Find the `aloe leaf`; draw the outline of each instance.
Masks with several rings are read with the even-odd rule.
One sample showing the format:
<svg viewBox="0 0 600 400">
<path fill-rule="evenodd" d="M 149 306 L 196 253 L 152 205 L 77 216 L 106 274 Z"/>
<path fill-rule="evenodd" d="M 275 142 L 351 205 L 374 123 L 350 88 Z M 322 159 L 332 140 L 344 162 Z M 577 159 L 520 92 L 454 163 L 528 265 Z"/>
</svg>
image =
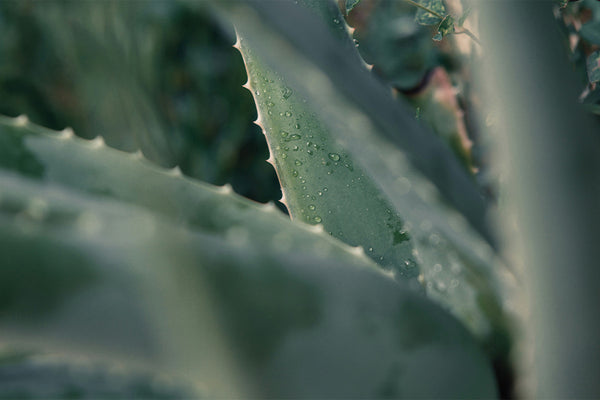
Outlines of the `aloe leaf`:
<svg viewBox="0 0 600 400">
<path fill-rule="evenodd" d="M 354 265 L 294 250 L 286 254 L 205 233 L 188 231 L 152 214 L 142 208 L 21 177 L 11 173 L 0 172 L 0 181 L 5 189 L 0 206 L 0 242 L 4 250 L 0 269 L 17 288 L 32 283 L 28 277 L 44 278 L 39 291 L 5 291 L 0 314 L 1 342 L 31 346 L 37 343 L 75 353 L 92 349 L 125 360 L 138 357 L 151 367 L 186 373 L 202 385 L 211 396 L 274 397 L 390 397 L 401 398 L 428 397 L 495 397 L 496 390 L 489 362 L 466 330 L 450 315 L 420 296 L 411 293 L 374 268 Z M 76 275 L 85 270 L 91 277 L 65 292 L 62 271 Z M 50 292 L 55 301 L 46 301 Z"/>
<path fill-rule="evenodd" d="M 309 118 L 308 127 L 314 128 L 316 118 L 324 127 L 321 132 L 328 135 L 327 144 L 340 146 L 332 149 L 324 148 L 319 157 L 305 156 L 305 160 L 312 160 L 312 169 L 327 177 L 328 168 L 322 168 L 322 158 L 330 153 L 351 156 L 355 171 L 365 171 L 364 175 L 379 191 L 377 198 L 392 205 L 392 214 L 402 216 L 404 231 L 411 237 L 412 257 L 422 270 L 418 280 L 425 286 L 428 296 L 448 309 L 468 327 L 484 344 L 493 358 L 507 358 L 510 348 L 511 321 L 518 303 L 518 284 L 512 274 L 480 235 L 471 228 L 465 218 L 445 203 L 439 191 L 415 165 L 405 148 L 399 149 L 382 139 L 377 133 L 379 128 L 361 108 L 353 106 L 345 93 L 335 90 L 333 80 L 298 51 L 295 42 L 289 45 L 252 15 L 252 9 L 241 8 L 230 13 L 237 25 L 242 49 L 251 52 L 249 59 L 253 62 L 258 59 L 270 66 L 261 71 L 249 69 L 250 85 L 265 85 L 264 78 L 269 80 L 268 85 L 291 88 L 297 104 L 305 105 L 300 109 L 289 109 L 289 99 L 285 100 L 274 90 L 270 92 L 273 103 L 280 102 L 277 113 L 268 114 L 268 97 L 257 96 L 260 118 L 259 123 L 269 124 L 269 119 L 283 119 L 271 125 L 276 129 L 271 135 L 274 141 L 282 124 L 290 123 L 308 126 L 302 119 L 295 120 L 294 115 L 310 116 L 305 107 L 310 104 L 315 117 Z M 331 26 L 327 29 L 318 19 L 309 19 L 310 32 L 319 31 L 323 42 L 331 41 L 337 43 L 328 32 L 337 30 Z M 293 141 L 288 142 L 282 141 L 290 149 L 278 152 L 276 144 L 272 150 L 275 154 L 275 164 L 294 161 Z M 353 201 L 347 188 L 337 194 L 329 192 L 331 204 L 335 201 L 342 204 Z M 370 84 L 367 71 L 363 70 L 349 86 Z M 287 167 L 288 172 L 279 171 L 283 186 L 295 184 L 287 180 L 295 168 L 293 164 Z M 302 8 L 286 10 L 278 6 L 287 3 L 278 1 L 276 9 L 309 18 Z M 410 123 L 398 125 L 397 132 L 411 131 L 416 123 L 413 119 Z M 440 143 L 433 136 L 430 143 L 423 136 L 422 141 L 434 148 Z M 356 186 L 360 172 L 355 179 L 344 171 L 351 186 Z M 253 6 L 270 17 L 271 12 L 255 3 L 249 2 Z M 353 65 L 357 57 L 353 56 L 339 66 Z M 310 56 L 323 57 L 323 66 L 329 56 L 319 52 Z M 355 210 L 340 218 L 354 220 Z M 273 48 L 278 48 L 278 57 L 268 57 Z M 334 17 L 328 17 L 329 25 L 335 24 Z M 355 224 L 353 229 L 361 231 L 362 225 Z M 311 131 L 302 131 L 302 137 L 310 135 Z M 338 163 L 337 169 L 343 171 L 345 167 Z M 424 151 L 421 157 L 426 160 L 428 152 Z M 323 68 L 330 73 L 330 65 Z M 338 48 L 347 48 L 342 42 Z M 359 213 L 364 212 L 361 207 L 357 207 Z M 442 166 L 438 165 L 436 169 L 441 172 Z M 291 129 L 290 135 L 299 130 Z M 271 50 L 266 51 L 265 43 Z M 389 242 L 389 229 L 386 234 Z M 285 115 L 289 111 L 292 117 Z"/>
<path fill-rule="evenodd" d="M 284 196 L 281 201 L 286 205 L 293 219 L 312 224 L 321 224 L 329 234 L 353 246 L 362 246 L 368 256 L 384 268 L 392 271 L 400 278 L 413 281 L 415 288 L 419 286 L 416 279 L 420 271 L 413 258 L 411 245 L 401 217 L 368 175 L 356 161 L 335 139 L 303 96 L 286 83 L 280 75 L 267 68 L 242 39 L 239 45 L 248 73 L 248 83 L 246 87 L 253 93 L 259 116 L 257 122 L 265 134 L 271 153 L 270 161 L 277 171 Z M 337 23 L 346 34 L 340 18 Z"/>
<path fill-rule="evenodd" d="M 113 364 L 95 362 L 88 359 L 55 354 L 33 354 L 9 352 L 0 355 L 0 399 L 5 399 L 94 398 L 158 399 L 191 397 L 197 394 L 187 388 L 185 384 L 179 384 L 170 377 L 160 377 L 141 371 L 132 372 L 121 366 Z"/>
<path fill-rule="evenodd" d="M 486 89 L 489 107 L 496 123 L 486 132 L 498 142 L 494 145 L 506 193 L 504 225 L 507 250 L 525 276 L 527 285 L 527 304 L 532 315 L 525 321 L 527 335 L 522 335 L 520 347 L 530 353 L 519 352 L 521 364 L 520 386 L 526 390 L 520 396 L 534 398 L 594 398 L 600 393 L 600 349 L 597 345 L 600 334 L 600 322 L 595 304 L 600 304 L 599 282 L 600 238 L 600 152 L 599 127 L 597 118 L 588 114 L 578 101 L 580 86 L 554 14 L 553 2 L 507 2 L 480 2 L 481 36 L 485 47 L 489 52 L 479 67 L 479 84 Z M 597 1 L 586 1 L 585 5 L 599 10 Z M 499 28 L 506 33 L 498 37 Z M 529 57 L 533 50 L 537 56 Z"/>
<path fill-rule="evenodd" d="M 176 168 L 169 170 L 158 167 L 143 159 L 140 152 L 130 154 L 106 147 L 100 138 L 90 141 L 74 136 L 70 129 L 59 132 L 46 129 L 31 123 L 24 117 L 12 118 L 0 117 L 0 168 L 24 174 L 47 183 L 54 183 L 104 197 L 113 198 L 140 206 L 159 214 L 174 222 L 183 224 L 193 230 L 202 230 L 226 238 L 234 237 L 238 240 L 262 247 L 268 247 L 284 253 L 292 248 L 322 254 L 328 254 L 346 262 L 364 264 L 369 262 L 360 249 L 353 249 L 333 239 L 318 228 L 303 224 L 292 225 L 287 217 L 277 210 L 273 204 L 262 204 L 251 201 L 235 194 L 229 185 L 218 187 L 187 178 Z M 250 235 L 247 230 L 247 226 L 252 226 L 254 234 Z"/>
<path fill-rule="evenodd" d="M 332 117 L 324 119 L 327 125 L 342 125 L 342 132 L 348 148 L 361 163 L 375 175 L 379 175 L 370 161 L 373 152 L 365 152 L 365 143 L 383 142 L 383 152 L 378 149 L 379 164 L 385 164 L 390 171 L 397 171 L 395 146 L 402 148 L 403 153 L 399 158 L 407 159 L 418 173 L 423 175 L 438 188 L 442 197 L 463 214 L 474 228 L 493 245 L 494 240 L 486 219 L 487 206 L 473 183 L 447 146 L 416 121 L 412 109 L 392 98 L 390 90 L 368 72 L 353 46 L 349 46 L 331 34 L 331 19 L 326 23 L 312 12 L 290 1 L 264 2 L 256 0 L 215 2 L 214 4 L 223 16 L 233 22 L 241 36 L 250 42 L 252 47 L 266 64 L 275 69 L 291 84 L 301 90 L 314 107 Z M 383 187 L 390 186 L 385 177 L 378 184 Z"/>
</svg>

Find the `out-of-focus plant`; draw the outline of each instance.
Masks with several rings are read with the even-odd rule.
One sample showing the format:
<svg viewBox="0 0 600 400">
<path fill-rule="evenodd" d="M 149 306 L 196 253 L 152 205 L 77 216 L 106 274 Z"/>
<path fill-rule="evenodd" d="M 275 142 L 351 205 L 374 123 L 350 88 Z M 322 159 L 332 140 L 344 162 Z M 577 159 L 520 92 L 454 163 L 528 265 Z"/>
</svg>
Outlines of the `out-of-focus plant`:
<svg viewBox="0 0 600 400">
<path fill-rule="evenodd" d="M 546 395 L 576 396 L 596 394 L 594 350 L 572 358 L 551 309 L 560 316 L 593 298 L 593 230 L 556 243 L 539 228 L 554 211 L 564 226 L 598 218 L 598 149 L 587 135 L 593 123 L 576 102 L 576 91 L 593 112 L 596 89 L 594 2 L 539 4 L 514 17 L 514 31 L 524 33 L 521 45 L 512 47 L 494 38 L 490 15 L 509 12 L 511 7 L 450 0 L 277 1 L 241 0 L 209 3 L 49 2 L 0 3 L 0 30 L 8 40 L 0 42 L 0 111 L 14 117 L 0 117 L 0 397 L 69 398 L 75 397 L 482 398 Z M 526 118 L 554 120 L 554 125 L 527 122 L 510 101 L 513 72 L 501 60 L 537 42 L 542 59 L 560 55 L 561 35 L 540 45 L 521 18 L 531 14 L 549 32 L 562 24 L 571 42 L 572 60 L 585 74 L 581 88 L 566 84 L 569 71 L 556 67 L 567 97 L 556 102 L 540 99 L 530 67 L 525 97 L 545 106 Z M 578 261 L 582 297 L 563 302 L 547 299 L 566 254 Z M 596 322 L 571 316 L 581 351 L 599 331 Z M 585 372 L 556 378 L 563 367 L 547 367 L 552 344 L 566 368 L 583 359 Z M 540 141 L 543 130 L 575 147 L 562 153 Z M 534 177 L 540 180 L 540 192 L 555 198 L 535 210 Z M 545 184 L 542 165 L 555 171 L 556 185 Z M 581 129 L 569 142 L 558 134 L 571 125 Z M 273 174 L 263 157 L 274 167 L 282 193 L 278 206 L 266 200 L 280 198 Z M 535 148 L 546 148 L 560 162 L 554 167 Z M 508 165 L 526 169 L 532 159 L 531 174 L 511 170 Z M 528 349 L 533 347 L 538 364 L 532 366 Z M 541 277 L 546 262 L 554 275 Z M 564 284 L 565 292 L 573 296 L 573 285 Z"/>
</svg>

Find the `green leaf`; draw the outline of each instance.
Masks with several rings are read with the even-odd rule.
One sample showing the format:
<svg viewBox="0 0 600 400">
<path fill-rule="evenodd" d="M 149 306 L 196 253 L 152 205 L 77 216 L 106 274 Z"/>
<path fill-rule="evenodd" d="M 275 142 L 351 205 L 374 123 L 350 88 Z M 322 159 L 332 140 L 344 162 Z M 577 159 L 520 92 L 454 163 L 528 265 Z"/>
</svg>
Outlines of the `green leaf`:
<svg viewBox="0 0 600 400">
<path fill-rule="evenodd" d="M 439 16 L 445 16 L 446 12 L 445 7 L 442 0 L 416 0 L 420 5 L 432 11 L 438 15 L 436 15 L 431 13 L 422 8 L 418 8 L 415 17 L 416 21 L 420 24 L 425 25 L 432 25 L 440 23 L 443 19 Z"/>
<path fill-rule="evenodd" d="M 259 115 L 259 122 L 265 133 L 271 152 L 271 158 L 279 177 L 284 195 L 283 201 L 293 219 L 312 224 L 321 224 L 329 234 L 353 246 L 362 246 L 370 257 L 384 268 L 393 270 L 398 277 L 415 282 L 420 270 L 412 257 L 412 247 L 402 219 L 371 178 L 348 152 L 337 142 L 304 97 L 285 82 L 280 75 L 267 68 L 246 45 L 246 41 L 240 38 L 240 50 L 243 54 L 249 77 L 249 89 L 253 92 Z"/>
<path fill-rule="evenodd" d="M 361 0 L 345 0 L 345 6 L 346 14 L 347 14 L 356 6 L 357 6 L 360 1 Z"/>
<path fill-rule="evenodd" d="M 496 391 L 490 364 L 466 330 L 446 312 L 370 267 L 354 265 L 291 249 L 285 255 L 268 247 L 256 247 L 232 237 L 222 238 L 210 233 L 192 232 L 146 210 L 105 197 L 92 196 L 0 171 L 0 182 L 5 189 L 0 204 L 0 244 L 4 250 L 0 269 L 46 280 L 48 285 L 57 283 L 54 266 L 61 263 L 71 271 L 91 270 L 97 278 L 90 284 L 80 285 L 76 293 L 66 291 L 50 313 L 24 315 L 22 307 L 6 306 L 0 314 L 0 337 L 4 343 L 28 347 L 41 343 L 49 349 L 66 349 L 73 354 L 116 356 L 120 360 L 141 362 L 200 383 L 209 397 L 399 397 L 495 397 Z M 28 309 L 45 309 L 44 296 L 27 296 L 18 292 L 15 300 L 26 301 Z M 247 226 L 248 235 L 256 234 Z"/>
<path fill-rule="evenodd" d="M 585 40 L 592 44 L 600 45 L 600 22 L 589 22 L 582 25 L 579 31 L 580 36 Z"/>
<path fill-rule="evenodd" d="M 451 15 L 447 15 L 441 22 L 438 27 L 438 33 L 434 36 L 434 40 L 438 41 L 442 40 L 443 37 L 454 32 L 455 31 L 454 24 L 454 19 Z"/>
<path fill-rule="evenodd" d="M 267 64 L 273 67 L 290 83 L 298 87 L 317 109 L 324 112 L 326 125 L 336 127 L 335 131 L 347 133 L 339 141 L 347 141 L 348 149 L 368 168 L 371 157 L 365 157 L 365 142 L 385 143 L 383 152 L 388 156 L 377 155 L 378 162 L 388 164 L 386 168 L 397 172 L 395 149 L 400 147 L 404 155 L 402 159 L 407 161 L 438 188 L 443 198 L 464 215 L 472 226 L 490 243 L 495 243 L 486 218 L 487 206 L 473 183 L 447 146 L 435 138 L 434 134 L 421 126 L 414 118 L 414 110 L 393 98 L 389 89 L 367 71 L 343 27 L 339 25 L 334 29 L 310 12 L 289 1 L 269 2 L 251 0 L 243 2 L 235 1 L 214 3 L 223 14 L 234 22 Z M 344 33 L 345 41 L 336 40 L 337 35 Z M 384 182 L 378 182 L 384 191 L 388 185 Z M 353 118 L 339 119 L 339 114 Z M 335 61 L 344 59 L 349 62 L 340 63 Z M 360 140 L 348 139 L 360 136 Z"/>
<path fill-rule="evenodd" d="M 0 353 L 0 399 L 24 398 L 29 399 L 70 398 L 114 398 L 147 399 L 188 398 L 199 396 L 183 384 L 174 384 L 172 378 L 162 377 L 143 371 L 130 372 L 121 366 L 109 363 L 54 354 L 27 354 L 19 356 Z"/>
<path fill-rule="evenodd" d="M 233 193 L 230 186 L 217 187 L 184 177 L 177 168 L 169 170 L 158 167 L 143 159 L 140 153 L 130 154 L 106 147 L 100 139 L 90 141 L 76 137 L 69 129 L 62 132 L 52 131 L 27 122 L 22 118 L 14 119 L 0 116 L 0 168 L 29 176 L 47 183 L 73 188 L 86 193 L 120 200 L 146 209 L 193 230 L 202 230 L 222 237 L 235 236 L 256 246 L 271 246 L 285 252 L 292 248 L 318 253 L 326 252 L 350 263 L 356 259 L 356 251 L 343 245 L 329 236 L 307 226 L 300 230 L 271 204 L 262 204 L 251 201 Z M 251 225 L 257 235 L 242 235 L 237 231 Z"/>
<path fill-rule="evenodd" d="M 595 51 L 589 55 L 586 62 L 589 81 L 591 83 L 600 82 L 600 51 Z"/>
<path fill-rule="evenodd" d="M 269 42 L 271 32 L 262 29 L 268 25 L 252 18 L 252 10 L 242 9 L 235 13 L 242 51 L 250 51 L 250 55 L 244 54 L 249 65 L 250 85 L 259 85 L 257 97 L 261 123 L 265 124 L 270 141 L 275 139 L 286 119 L 310 116 L 308 129 L 300 135 L 315 135 L 316 121 L 319 121 L 319 139 L 326 135 L 327 146 L 340 146 L 332 149 L 326 147 L 318 157 L 304 156 L 318 173 L 311 179 L 329 179 L 329 169 L 323 167 L 322 162 L 331 161 L 328 154 L 349 155 L 355 171 L 364 171 L 364 179 L 371 180 L 379 192 L 375 200 L 388 202 L 402 219 L 413 249 L 410 254 L 420 267 L 422 274 L 420 278 L 429 296 L 447 308 L 484 342 L 493 356 L 506 357 L 510 343 L 505 301 L 515 295 L 517 286 L 511 273 L 486 244 L 468 225 L 464 219 L 442 201 L 435 187 L 414 167 L 415 159 L 377 135 L 379 128 L 361 108 L 352 105 L 345 91 L 334 91 L 329 76 L 309 62 L 293 47 L 285 47 L 278 36 L 274 43 Z M 332 204 L 353 202 L 354 195 L 348 195 L 357 185 L 357 180 L 344 170 L 346 188 L 328 195 L 336 197 Z M 290 149 L 278 152 L 275 144 L 273 148 L 276 163 L 286 163 L 281 174 L 292 174 L 294 166 L 287 161 L 293 154 L 294 141 L 284 142 Z M 289 109 L 290 102 L 271 89 L 279 85 L 292 88 L 294 107 Z M 351 86 L 366 87 L 377 84 L 368 80 L 368 74 L 356 74 Z M 411 130 L 415 122 L 413 115 L 397 128 L 398 135 Z M 328 40 L 316 21 L 309 21 L 308 17 L 305 23 L 312 24 L 309 32 L 319 32 L 320 42 Z M 301 198 L 314 193 L 301 193 L 304 184 L 300 179 L 297 202 L 305 201 Z M 276 74 L 269 68 L 260 69 L 265 59 L 278 69 Z M 322 68 L 333 75 L 333 65 L 329 65 L 323 59 Z M 339 220 L 355 218 L 355 210 L 340 216 Z M 436 147 L 436 138 L 428 136 L 422 140 Z M 280 112 L 268 114 L 270 100 Z M 269 59 L 268 52 L 272 52 L 277 47 L 278 58 Z M 299 104 L 311 104 L 311 110 L 295 108 Z M 294 184 L 283 175 L 282 184 L 286 187 Z M 303 121 L 293 119 L 292 124 L 297 122 L 302 126 Z M 342 41 L 337 48 L 346 48 Z M 420 132 L 427 136 L 423 128 L 419 127 Z M 291 112 L 291 117 L 286 116 L 285 111 Z M 278 11 L 279 18 L 286 14 Z M 296 16 L 302 15 L 300 11 L 295 11 Z M 357 59 L 354 55 L 346 59 Z M 359 213 L 365 212 L 360 206 Z M 364 240 L 372 240 L 365 235 Z"/>
</svg>

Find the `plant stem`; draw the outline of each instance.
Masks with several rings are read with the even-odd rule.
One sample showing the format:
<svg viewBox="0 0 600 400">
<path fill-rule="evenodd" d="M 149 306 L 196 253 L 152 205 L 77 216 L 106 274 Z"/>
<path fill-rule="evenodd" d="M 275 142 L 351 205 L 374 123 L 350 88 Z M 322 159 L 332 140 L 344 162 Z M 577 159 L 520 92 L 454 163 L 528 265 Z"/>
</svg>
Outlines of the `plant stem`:
<svg viewBox="0 0 600 400">
<path fill-rule="evenodd" d="M 442 20 L 446 17 L 445 16 L 436 12 L 421 4 L 413 0 L 403 0 L 410 4 L 427 12 Z M 474 34 L 468 29 L 463 27 L 461 31 L 455 31 L 456 34 L 466 34 L 475 42 L 479 45 L 481 46 L 481 42 L 480 41 L 475 34 Z"/>
<path fill-rule="evenodd" d="M 480 41 L 474 33 L 468 29 L 463 27 L 461 31 L 456 31 L 453 33 L 458 34 L 465 34 L 468 36 L 476 43 L 480 46 L 481 46 L 481 42 Z"/>
<path fill-rule="evenodd" d="M 443 20 L 444 18 L 444 16 L 432 10 L 413 0 L 403 0 L 413 5 L 414 6 L 423 10 Z"/>
</svg>

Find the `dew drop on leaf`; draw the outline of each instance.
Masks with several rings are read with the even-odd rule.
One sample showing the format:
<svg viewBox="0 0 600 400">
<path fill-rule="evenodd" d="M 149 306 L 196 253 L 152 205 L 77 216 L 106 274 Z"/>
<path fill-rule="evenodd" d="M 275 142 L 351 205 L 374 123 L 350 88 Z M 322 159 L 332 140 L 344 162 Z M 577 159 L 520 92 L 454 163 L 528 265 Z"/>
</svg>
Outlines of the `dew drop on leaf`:
<svg viewBox="0 0 600 400">
<path fill-rule="evenodd" d="M 331 160 L 335 161 L 339 161 L 340 159 L 340 158 L 339 154 L 335 153 L 329 153 L 329 155 L 328 155 Z"/>
</svg>

